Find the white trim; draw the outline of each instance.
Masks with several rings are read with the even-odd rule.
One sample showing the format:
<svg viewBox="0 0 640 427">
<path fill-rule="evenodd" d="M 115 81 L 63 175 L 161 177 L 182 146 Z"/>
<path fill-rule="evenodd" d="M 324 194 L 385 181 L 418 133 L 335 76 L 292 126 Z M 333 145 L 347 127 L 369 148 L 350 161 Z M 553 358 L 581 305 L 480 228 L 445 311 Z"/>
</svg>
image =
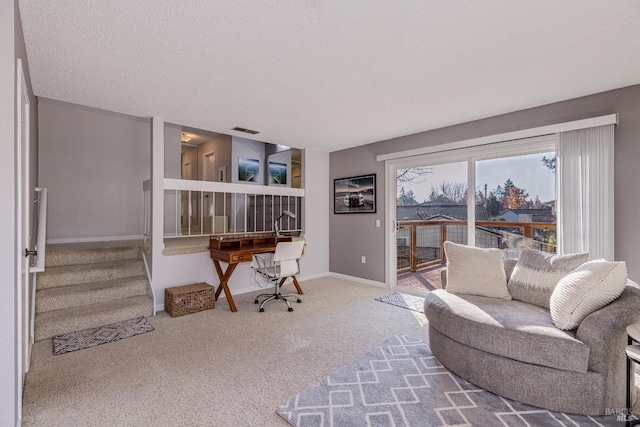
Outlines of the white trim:
<svg viewBox="0 0 640 427">
<path fill-rule="evenodd" d="M 149 282 L 149 287 L 151 291 L 154 309 L 153 316 L 156 316 L 157 312 L 156 307 L 156 302 L 157 300 L 155 291 L 153 287 L 150 280 L 151 274 L 149 267 L 150 254 L 141 249 L 140 252 L 141 257 L 144 263 L 145 270 L 147 279 Z"/>
<path fill-rule="evenodd" d="M 97 242 L 117 241 L 122 240 L 143 240 L 144 236 L 142 235 L 124 235 L 120 236 L 98 236 L 90 237 L 72 238 L 50 239 L 47 240 L 47 244 L 72 243 Z"/>
<path fill-rule="evenodd" d="M 297 276 L 298 281 L 301 282 L 307 281 L 320 278 L 327 277 L 331 274 L 328 272 L 322 272 L 324 273 L 319 273 L 311 275 L 309 275 Z"/>
<path fill-rule="evenodd" d="M 164 219 L 164 202 L 165 198 L 163 185 L 164 185 L 165 164 L 164 160 L 165 138 L 165 121 L 160 117 L 151 117 L 151 144 L 150 148 L 151 154 L 151 203 L 150 207 L 151 219 L 150 223 L 151 239 L 151 275 L 148 279 L 154 288 L 154 280 L 157 278 L 156 273 L 161 271 L 162 260 L 162 252 L 164 248 L 164 239 L 163 235 Z"/>
<path fill-rule="evenodd" d="M 443 144 L 381 155 L 376 156 L 377 161 L 384 161 L 433 153 L 453 150 L 520 139 L 569 131 L 611 124 L 618 124 L 619 120 L 617 113 L 597 117 L 561 123 L 516 131 L 459 141 Z"/>
<path fill-rule="evenodd" d="M 32 347 L 30 336 L 31 324 L 30 301 L 32 297 L 29 284 L 33 277 L 29 270 L 30 257 L 24 257 L 25 248 L 30 249 L 31 218 L 30 157 L 30 103 L 29 92 L 25 77 L 22 61 L 19 57 L 16 62 L 15 89 L 15 156 L 15 171 L 16 243 L 17 247 L 16 268 L 17 280 L 15 280 L 16 344 L 15 348 L 17 375 L 17 418 L 20 425 L 22 418 L 22 406 L 25 375 L 29 370 L 29 364 Z"/>
<path fill-rule="evenodd" d="M 252 286 L 232 290 L 232 295 L 234 298 L 240 295 L 255 292 L 269 290 L 274 286 L 260 287 L 257 284 Z M 331 276 L 334 274 L 326 272 L 327 273 L 322 273 L 313 275 L 301 276 L 296 276 L 299 282 L 303 285 L 305 281 Z M 225 293 L 221 293 L 218 300 L 217 299 L 216 304 L 221 304 L 225 307 L 227 305 Z M 165 311 L 164 305 L 160 304 L 155 304 L 156 313 L 159 311 Z M 342 277 L 354 281 L 361 281 L 366 279 L 361 279 L 353 277 L 347 276 Z M 290 280 L 286 283 L 292 283 Z M 379 282 L 370 282 L 375 284 Z M 224 302 L 220 303 L 221 300 L 224 300 Z M 300 298 L 304 298 L 304 295 Z"/>
<path fill-rule="evenodd" d="M 386 197 L 385 204 L 385 223 L 384 227 L 385 243 L 385 280 L 391 290 L 395 289 L 397 285 L 397 248 L 395 236 L 396 236 L 396 210 L 397 188 L 396 167 L 388 160 L 385 164 L 385 173 L 387 178 L 385 181 L 385 193 Z M 394 177 L 393 181 L 390 177 Z"/>
<path fill-rule="evenodd" d="M 386 283 L 371 280 L 343 274 L 331 272 L 328 275 L 331 277 L 333 277 L 365 284 L 383 288 L 389 288 Z"/>
<path fill-rule="evenodd" d="M 304 197 L 305 190 L 300 188 L 283 187 L 265 186 L 250 184 L 204 181 L 188 180 L 169 178 L 164 178 L 164 190 L 200 191 L 205 192 L 236 193 L 249 194 L 259 194 Z"/>
<path fill-rule="evenodd" d="M 440 152 L 434 152 L 413 156 L 409 158 L 399 158 L 386 160 L 385 163 L 390 164 L 398 168 L 405 168 L 417 166 L 428 166 L 472 160 L 481 160 L 515 156 L 520 155 L 533 154 L 537 152 L 555 151 L 556 147 L 557 138 L 555 134 L 549 134 L 540 136 L 513 140 L 503 141 L 485 145 L 462 148 Z M 536 145 L 533 149 L 531 145 Z"/>
</svg>

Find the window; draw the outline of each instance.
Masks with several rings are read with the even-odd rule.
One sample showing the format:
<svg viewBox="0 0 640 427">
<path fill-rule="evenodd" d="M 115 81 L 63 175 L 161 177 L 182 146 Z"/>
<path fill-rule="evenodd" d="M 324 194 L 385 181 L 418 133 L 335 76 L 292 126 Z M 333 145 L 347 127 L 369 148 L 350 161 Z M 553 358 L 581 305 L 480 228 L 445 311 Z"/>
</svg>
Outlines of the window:
<svg viewBox="0 0 640 427">
<path fill-rule="evenodd" d="M 493 247 L 503 249 L 515 249 L 509 253 L 515 257 L 517 248 L 523 245 L 547 252 L 557 252 L 556 220 L 555 151 L 504 157 L 476 161 L 476 216 L 475 239 L 477 247 Z"/>
<path fill-rule="evenodd" d="M 556 137 L 551 135 L 426 155 L 398 162 L 396 168 L 396 268 L 398 272 L 418 269 L 445 262 L 441 244 L 446 240 L 481 247 L 514 250 L 506 256 L 517 256 L 517 249 L 523 245 L 550 252 L 556 252 L 556 224 L 555 217 L 556 191 L 554 166 Z"/>
</svg>

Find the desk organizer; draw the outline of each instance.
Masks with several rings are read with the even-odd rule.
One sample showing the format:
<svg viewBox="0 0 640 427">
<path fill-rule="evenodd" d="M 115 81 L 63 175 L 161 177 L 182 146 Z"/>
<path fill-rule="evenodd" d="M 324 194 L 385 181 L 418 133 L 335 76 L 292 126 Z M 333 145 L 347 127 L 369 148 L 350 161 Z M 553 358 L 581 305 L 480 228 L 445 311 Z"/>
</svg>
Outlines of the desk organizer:
<svg viewBox="0 0 640 427">
<path fill-rule="evenodd" d="M 201 311 L 214 308 L 215 296 L 215 288 L 207 283 L 198 283 L 189 285 L 167 288 L 165 290 L 165 311 L 173 317 L 176 317 Z"/>
</svg>

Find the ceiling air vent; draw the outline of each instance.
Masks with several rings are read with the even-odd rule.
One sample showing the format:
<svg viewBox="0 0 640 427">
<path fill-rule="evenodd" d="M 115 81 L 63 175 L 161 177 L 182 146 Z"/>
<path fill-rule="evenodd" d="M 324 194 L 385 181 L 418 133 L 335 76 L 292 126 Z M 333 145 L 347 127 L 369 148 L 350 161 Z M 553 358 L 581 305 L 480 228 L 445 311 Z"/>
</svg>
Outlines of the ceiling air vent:
<svg viewBox="0 0 640 427">
<path fill-rule="evenodd" d="M 240 127 L 235 127 L 231 129 L 239 132 L 249 133 L 247 134 L 255 135 L 259 133 L 259 131 L 257 131 Z"/>
</svg>

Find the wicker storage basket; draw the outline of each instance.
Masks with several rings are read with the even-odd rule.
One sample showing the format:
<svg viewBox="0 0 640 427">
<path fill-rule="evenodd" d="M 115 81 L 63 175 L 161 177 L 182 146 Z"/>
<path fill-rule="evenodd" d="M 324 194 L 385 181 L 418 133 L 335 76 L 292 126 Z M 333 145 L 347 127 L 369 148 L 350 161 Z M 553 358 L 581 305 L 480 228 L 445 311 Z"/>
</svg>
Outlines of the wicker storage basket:
<svg viewBox="0 0 640 427">
<path fill-rule="evenodd" d="M 214 308 L 215 294 L 215 288 L 207 283 L 198 283 L 196 284 L 167 288 L 165 290 L 165 311 L 173 317 L 176 317 L 205 310 Z"/>
</svg>

